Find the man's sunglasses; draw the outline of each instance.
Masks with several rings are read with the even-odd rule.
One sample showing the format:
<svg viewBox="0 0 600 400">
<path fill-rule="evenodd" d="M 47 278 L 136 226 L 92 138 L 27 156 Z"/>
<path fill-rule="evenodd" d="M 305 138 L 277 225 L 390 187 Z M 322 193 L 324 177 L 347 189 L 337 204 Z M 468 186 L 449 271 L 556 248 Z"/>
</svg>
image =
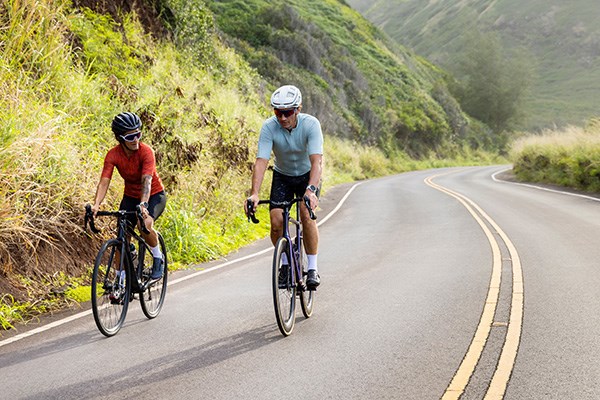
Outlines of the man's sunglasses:
<svg viewBox="0 0 600 400">
<path fill-rule="evenodd" d="M 284 116 L 287 118 L 288 118 L 295 113 L 296 109 L 297 108 L 292 108 L 294 109 L 282 110 L 278 109 L 274 109 L 274 112 L 277 117 L 281 117 Z"/>
<path fill-rule="evenodd" d="M 133 132 L 126 135 L 121 135 L 120 138 L 127 142 L 133 142 L 140 139 L 142 135 L 142 133 L 139 129 L 138 131 Z"/>
</svg>

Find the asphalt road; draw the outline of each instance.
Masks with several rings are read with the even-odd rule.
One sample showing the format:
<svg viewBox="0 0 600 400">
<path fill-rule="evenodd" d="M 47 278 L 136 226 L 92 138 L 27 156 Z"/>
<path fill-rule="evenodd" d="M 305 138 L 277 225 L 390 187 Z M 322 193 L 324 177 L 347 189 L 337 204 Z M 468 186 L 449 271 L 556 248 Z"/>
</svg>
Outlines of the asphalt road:
<svg viewBox="0 0 600 400">
<path fill-rule="evenodd" d="M 319 262 L 322 284 L 318 291 L 313 317 L 305 320 L 299 309 L 295 330 L 287 339 L 280 334 L 274 318 L 270 281 L 270 251 L 235 262 L 270 246 L 266 239 L 220 261 L 173 275 L 162 314 L 148 321 L 134 302 L 120 333 L 107 339 L 98 332 L 90 313 L 25 338 L 27 326 L 0 339 L 0 399 L 275 399 L 287 396 L 308 399 L 470 399 L 494 398 L 517 399 L 599 399 L 600 391 L 600 342 L 598 338 L 600 299 L 600 203 L 595 200 L 494 180 L 506 166 L 418 171 L 336 188 L 325 194 L 318 216 L 322 221 L 350 189 L 341 207 L 321 227 Z M 41 326 L 63 319 L 63 315 L 41 320 Z"/>
</svg>

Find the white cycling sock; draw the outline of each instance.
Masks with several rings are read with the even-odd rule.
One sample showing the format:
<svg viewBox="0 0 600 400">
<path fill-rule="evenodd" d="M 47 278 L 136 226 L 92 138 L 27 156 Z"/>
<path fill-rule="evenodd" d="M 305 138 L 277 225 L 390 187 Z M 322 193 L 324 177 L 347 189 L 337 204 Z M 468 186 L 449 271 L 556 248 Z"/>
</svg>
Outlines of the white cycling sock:
<svg viewBox="0 0 600 400">
<path fill-rule="evenodd" d="M 162 253 L 159 245 L 158 245 L 154 247 L 150 247 L 151 252 L 154 258 L 162 258 Z"/>
<path fill-rule="evenodd" d="M 317 270 L 317 256 L 316 254 L 314 255 L 307 255 L 308 261 L 308 270 Z"/>
<path fill-rule="evenodd" d="M 282 264 L 287 265 L 289 265 L 288 258 L 287 260 L 287 255 L 286 253 L 282 253 L 281 256 Z"/>
</svg>

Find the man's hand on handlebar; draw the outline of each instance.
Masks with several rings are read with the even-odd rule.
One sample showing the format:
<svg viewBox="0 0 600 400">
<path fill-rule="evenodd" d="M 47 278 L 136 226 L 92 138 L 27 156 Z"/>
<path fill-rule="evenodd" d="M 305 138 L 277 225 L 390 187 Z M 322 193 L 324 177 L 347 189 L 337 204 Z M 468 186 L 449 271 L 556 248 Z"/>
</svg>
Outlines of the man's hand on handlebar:
<svg viewBox="0 0 600 400">
<path fill-rule="evenodd" d="M 244 203 L 245 214 L 249 217 L 254 214 L 259 201 L 259 199 L 258 195 L 252 195 L 248 197 Z"/>
</svg>

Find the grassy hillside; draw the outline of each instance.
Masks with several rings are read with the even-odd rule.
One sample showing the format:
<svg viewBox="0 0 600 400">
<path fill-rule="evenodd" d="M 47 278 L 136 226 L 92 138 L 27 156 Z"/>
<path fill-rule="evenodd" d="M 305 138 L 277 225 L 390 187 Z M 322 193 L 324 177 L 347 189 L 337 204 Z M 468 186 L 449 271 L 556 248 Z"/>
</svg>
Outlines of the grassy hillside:
<svg viewBox="0 0 600 400">
<path fill-rule="evenodd" d="M 507 47 L 512 49 L 523 48 L 527 50 L 536 65 L 537 74 L 527 108 L 529 119 L 525 127 L 531 129 L 569 123 L 581 125 L 589 118 L 598 114 L 598 94 L 600 90 L 600 27 L 600 8 L 595 0 L 559 1 L 533 0 L 525 2 L 516 0 L 471 0 L 456 2 L 417 0 L 397 0 L 385 1 L 347 0 L 351 5 L 397 40 L 444 67 L 451 65 L 454 57 L 461 57 L 464 34 L 473 29 L 498 32 Z"/>
<path fill-rule="evenodd" d="M 218 258 L 268 233 L 267 216 L 259 227 L 247 223 L 240 206 L 250 185 L 250 170 L 262 121 L 272 114 L 267 105 L 271 90 L 281 83 L 296 83 L 304 91 L 306 110 L 322 118 L 325 137 L 325 189 L 337 183 L 425 167 L 447 165 L 446 156 L 463 163 L 482 162 L 484 153 L 471 150 L 490 140 L 476 135 L 486 130 L 467 120 L 439 80 L 441 71 L 386 40 L 384 36 L 352 10 L 337 1 L 279 2 L 214 2 L 209 7 L 202 1 L 167 0 L 142 2 L 86 0 L 8 0 L 0 3 L 0 164 L 0 326 L 5 328 L 34 314 L 89 297 L 89 268 L 101 241 L 111 234 L 111 223 L 104 223 L 104 237 L 90 236 L 82 231 L 84 205 L 93 199 L 105 153 L 116 144 L 109 125 L 115 114 L 125 110 L 137 112 L 143 121 L 143 141 L 152 145 L 169 198 L 166 211 L 156 224 L 165 237 L 173 268 Z M 116 208 L 122 195 L 122 182 L 116 173 L 103 209 Z"/>
<path fill-rule="evenodd" d="M 313 113 L 320 119 L 328 132 L 363 143 L 374 144 L 390 151 L 400 149 L 418 157 L 431 153 L 452 154 L 465 143 L 490 144 L 484 128 L 469 121 L 449 94 L 443 80 L 444 72 L 425 60 L 392 41 L 343 2 L 337 0 L 305 1 L 224 0 L 206 2 L 215 14 L 217 25 L 226 39 L 262 76 L 275 85 L 292 81 L 297 83 L 306 95 L 306 111 Z"/>
</svg>

